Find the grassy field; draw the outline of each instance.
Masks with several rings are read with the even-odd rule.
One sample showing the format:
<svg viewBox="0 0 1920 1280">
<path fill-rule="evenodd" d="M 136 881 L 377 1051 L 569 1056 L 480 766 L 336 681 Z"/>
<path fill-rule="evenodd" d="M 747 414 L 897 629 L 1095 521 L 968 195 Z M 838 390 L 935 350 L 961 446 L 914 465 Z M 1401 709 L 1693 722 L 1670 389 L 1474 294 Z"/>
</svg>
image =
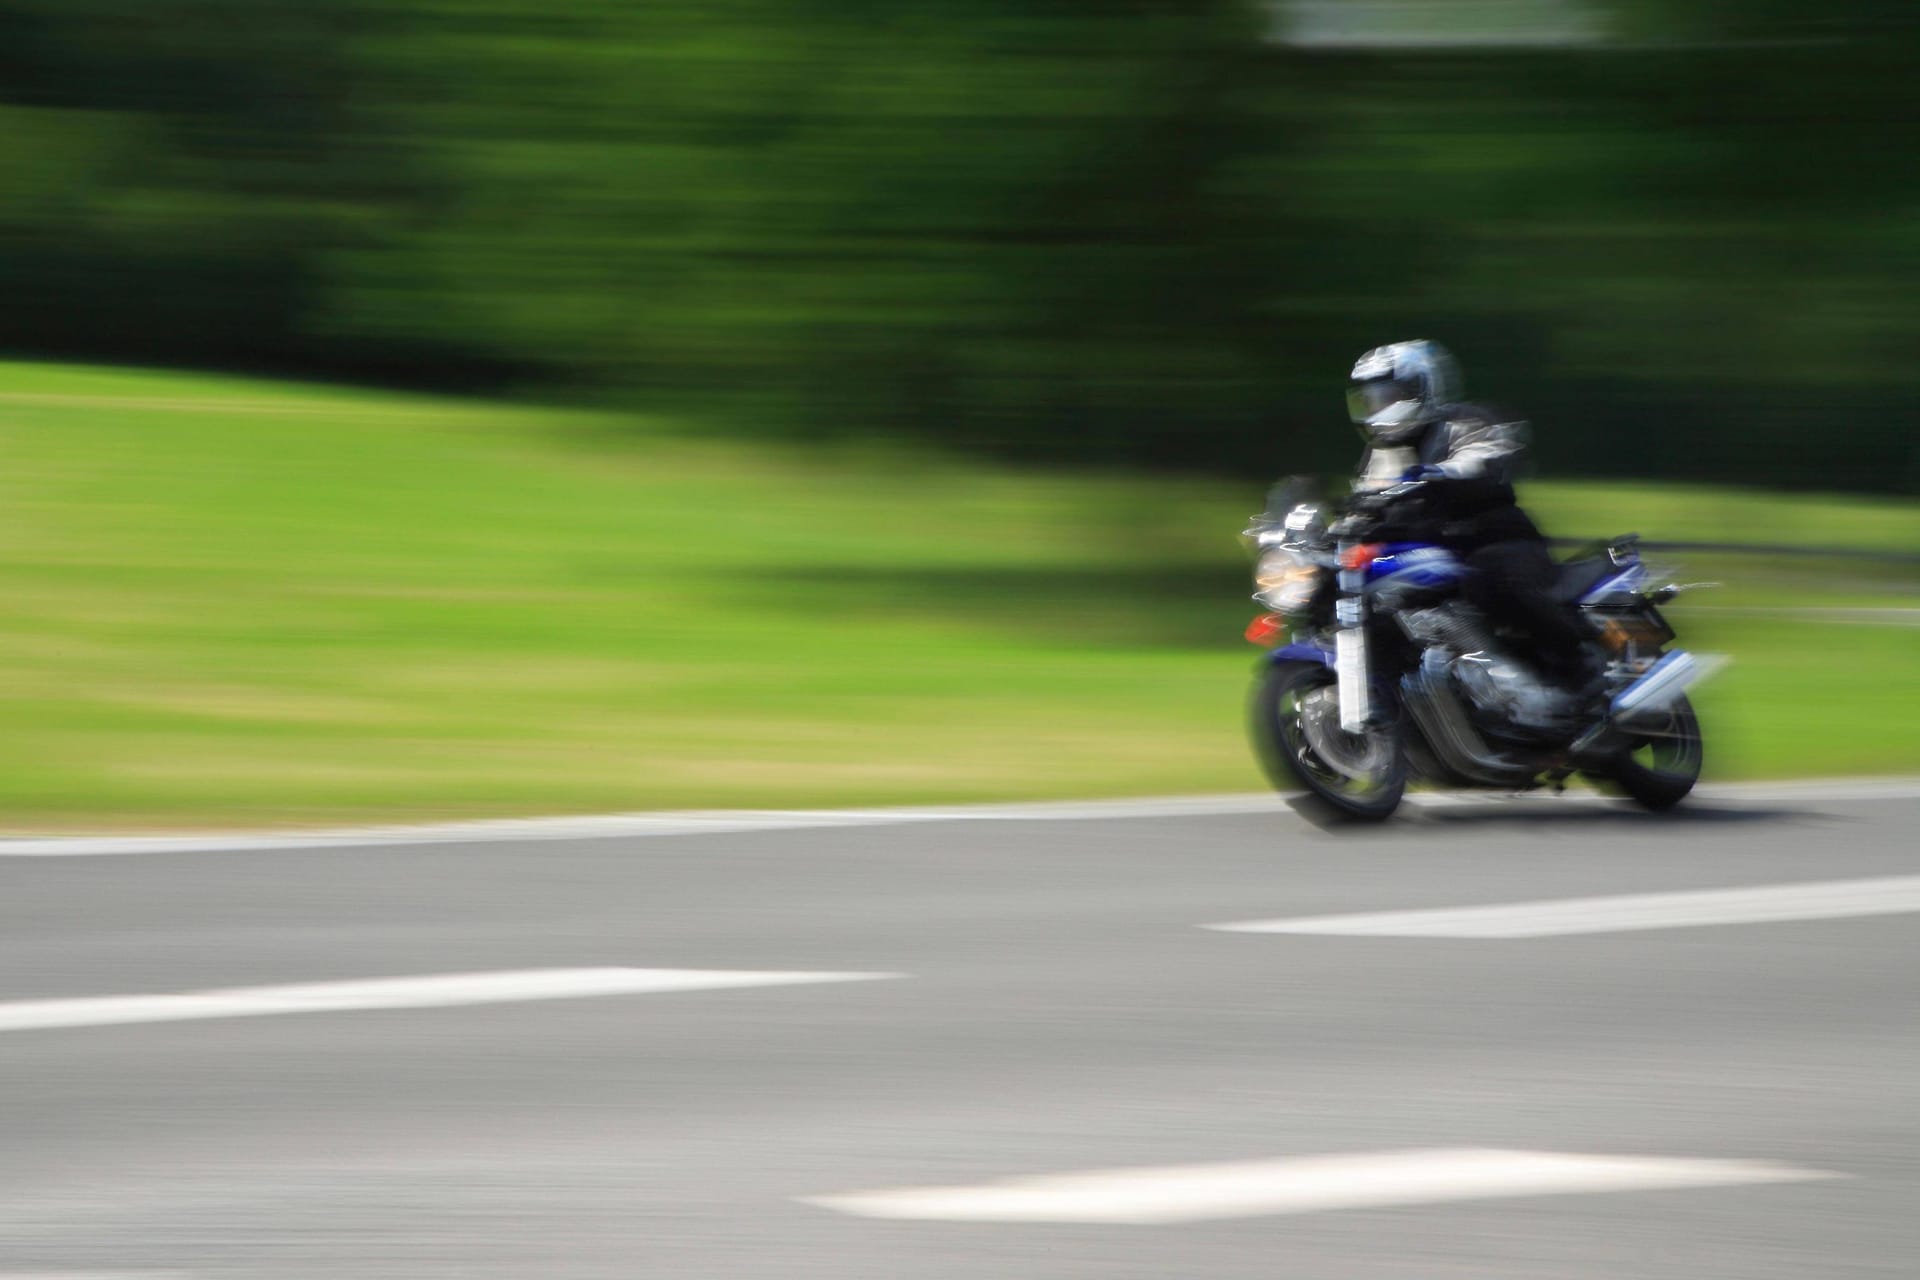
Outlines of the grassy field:
<svg viewBox="0 0 1920 1280">
<path fill-rule="evenodd" d="M 0 367 L 0 829 L 25 830 L 249 825 L 709 806 L 807 806 L 1250 789 L 1261 785 L 1241 736 L 1241 700 L 1254 654 L 1238 637 L 1252 611 L 1238 533 L 1260 493 L 1225 483 L 1002 469 L 914 452 L 784 451 L 588 413 L 173 374 L 12 363 Z M 1704 695 L 1718 777 L 1920 771 L 1920 629 L 1732 612 L 1765 605 L 1920 604 L 1920 574 L 1812 564 L 1694 561 L 1686 568 L 1730 585 L 1674 612 L 1695 648 L 1733 652 L 1737 665 Z M 1909 503 L 1578 484 L 1529 491 L 1550 531 L 1920 548 L 1920 513 Z"/>
</svg>

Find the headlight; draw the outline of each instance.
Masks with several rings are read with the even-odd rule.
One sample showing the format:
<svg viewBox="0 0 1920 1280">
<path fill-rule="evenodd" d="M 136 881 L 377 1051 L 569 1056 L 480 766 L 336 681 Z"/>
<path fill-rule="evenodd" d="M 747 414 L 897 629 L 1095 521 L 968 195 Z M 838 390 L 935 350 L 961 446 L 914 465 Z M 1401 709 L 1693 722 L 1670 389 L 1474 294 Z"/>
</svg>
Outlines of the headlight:
<svg viewBox="0 0 1920 1280">
<path fill-rule="evenodd" d="M 1322 569 L 1306 562 L 1293 552 L 1278 548 L 1272 548 L 1264 552 L 1259 559 L 1255 575 L 1257 589 L 1254 598 L 1273 610 L 1282 613 L 1297 612 L 1306 608 L 1319 584 Z"/>
</svg>

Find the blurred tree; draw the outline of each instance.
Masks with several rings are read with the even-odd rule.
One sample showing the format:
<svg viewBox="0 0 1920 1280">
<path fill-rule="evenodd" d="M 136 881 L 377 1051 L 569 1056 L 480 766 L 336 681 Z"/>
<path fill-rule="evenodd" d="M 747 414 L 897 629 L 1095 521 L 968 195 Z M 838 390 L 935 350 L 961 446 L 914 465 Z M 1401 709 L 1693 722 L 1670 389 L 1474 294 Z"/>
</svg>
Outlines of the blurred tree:
<svg viewBox="0 0 1920 1280">
<path fill-rule="evenodd" d="M 334 324 L 344 330 L 402 337 L 430 323 L 451 324 L 477 348 L 522 355 L 604 386 L 723 397 L 737 415 L 801 430 L 931 428 L 954 438 L 1062 453 L 1127 446 L 1124 422 L 1092 441 L 1074 438 L 1110 413 L 1173 413 L 1222 387 L 1221 325 L 1194 322 L 1214 313 L 1233 265 L 1216 239 L 1206 185 L 1235 140 L 1236 104 L 1258 46 L 1233 5 L 1198 3 L 1178 12 L 1116 0 L 1050 6 L 1026 0 L 908 0 L 813 11 L 761 0 L 724 4 L 577 4 L 535 20 L 518 5 L 416 4 L 416 14 L 438 14 L 436 39 L 412 29 L 377 54 L 390 86 L 382 131 L 423 144 L 456 200 L 370 248 L 335 260 Z M 1143 395 L 1140 379 L 1179 383 Z"/>
<path fill-rule="evenodd" d="M 1374 342 L 1425 333 L 1458 347 L 1482 392 L 1531 410 L 1551 469 L 1910 489 L 1920 477 L 1907 427 L 1920 182 L 1905 163 L 1920 117 L 1907 88 L 1920 19 L 1908 0 L 1616 0 L 1595 38 L 1487 46 L 1301 48 L 1263 39 L 1271 16 L 1240 0 L 848 0 L 834 7 L 745 0 L 5 0 L 0 18 L 0 343 L 17 350 L 312 370 L 488 386 L 511 382 L 677 408 L 730 429 L 786 433 L 905 432 L 1031 456 L 1270 471 L 1340 465 L 1355 447 L 1338 414 L 1345 364 Z"/>
</svg>

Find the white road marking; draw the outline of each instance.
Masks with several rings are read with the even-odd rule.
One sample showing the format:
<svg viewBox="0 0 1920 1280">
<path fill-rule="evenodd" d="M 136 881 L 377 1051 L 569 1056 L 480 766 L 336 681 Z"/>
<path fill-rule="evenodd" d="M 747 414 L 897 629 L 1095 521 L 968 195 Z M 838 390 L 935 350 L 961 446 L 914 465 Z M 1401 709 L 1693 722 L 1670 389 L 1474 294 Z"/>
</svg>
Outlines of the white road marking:
<svg viewBox="0 0 1920 1280">
<path fill-rule="evenodd" d="M 805 1203 L 852 1215 L 875 1218 L 987 1222 L 1029 1222 L 1157 1225 L 1217 1219 L 1508 1197 L 1778 1183 L 1831 1179 L 1846 1175 L 1763 1161 L 1633 1157 L 1472 1148 L 1416 1150 L 1257 1161 L 1095 1171 L 1008 1179 L 979 1185 L 893 1189 L 803 1198 Z"/>
<path fill-rule="evenodd" d="M 730 810 L 570 816 L 298 831 L 142 836 L 0 837 L 0 857 L 112 856 L 244 852 L 311 851 L 350 848 L 703 835 L 966 821 L 1061 821 L 1247 815 L 1264 815 L 1297 822 L 1280 797 L 1266 793 L 949 806 L 826 810 Z M 1920 778 L 1718 785 L 1700 788 L 1695 795 L 1701 801 L 1882 801 L 1920 799 Z M 1612 805 L 1618 802 L 1590 794 L 1512 796 L 1488 792 L 1411 795 L 1405 803 L 1414 810 L 1521 803 L 1543 808 Z"/>
<path fill-rule="evenodd" d="M 1047 802 L 941 807 L 910 807 L 838 810 L 739 810 L 567 816 L 302 831 L 152 836 L 0 837 L 0 857 L 110 856 L 225 852 L 290 851 L 439 844 L 495 843 L 520 840 L 551 841 L 747 833 L 965 821 L 1045 821 L 1257 814 L 1291 817 L 1280 797 L 1267 793 L 1231 795 Z M 1920 780 L 1910 792 L 1920 796 Z"/>
<path fill-rule="evenodd" d="M 878 980 L 905 977 L 898 973 L 595 968 L 461 973 L 155 994 L 29 1000 L 0 1003 L 0 1032 L 309 1013 L 428 1008 L 636 994 Z"/>
<path fill-rule="evenodd" d="M 1920 876 L 1891 877 L 1509 903 L 1505 904 L 1244 921 L 1202 927 L 1229 932 L 1504 940 L 1691 927 L 1844 918 L 1920 912 Z"/>
</svg>

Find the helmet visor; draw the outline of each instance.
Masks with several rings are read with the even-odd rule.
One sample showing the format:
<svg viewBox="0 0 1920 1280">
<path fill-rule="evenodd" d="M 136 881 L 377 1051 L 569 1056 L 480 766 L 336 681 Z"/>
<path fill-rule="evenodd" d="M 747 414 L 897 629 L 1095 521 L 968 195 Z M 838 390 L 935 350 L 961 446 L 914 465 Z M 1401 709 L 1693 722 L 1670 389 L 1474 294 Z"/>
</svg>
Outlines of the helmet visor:
<svg viewBox="0 0 1920 1280">
<path fill-rule="evenodd" d="M 1357 424 L 1370 423 L 1387 409 L 1404 401 L 1419 401 L 1419 390 L 1411 381 L 1383 378 L 1370 380 L 1350 385 L 1347 396 L 1350 419 Z"/>
</svg>

